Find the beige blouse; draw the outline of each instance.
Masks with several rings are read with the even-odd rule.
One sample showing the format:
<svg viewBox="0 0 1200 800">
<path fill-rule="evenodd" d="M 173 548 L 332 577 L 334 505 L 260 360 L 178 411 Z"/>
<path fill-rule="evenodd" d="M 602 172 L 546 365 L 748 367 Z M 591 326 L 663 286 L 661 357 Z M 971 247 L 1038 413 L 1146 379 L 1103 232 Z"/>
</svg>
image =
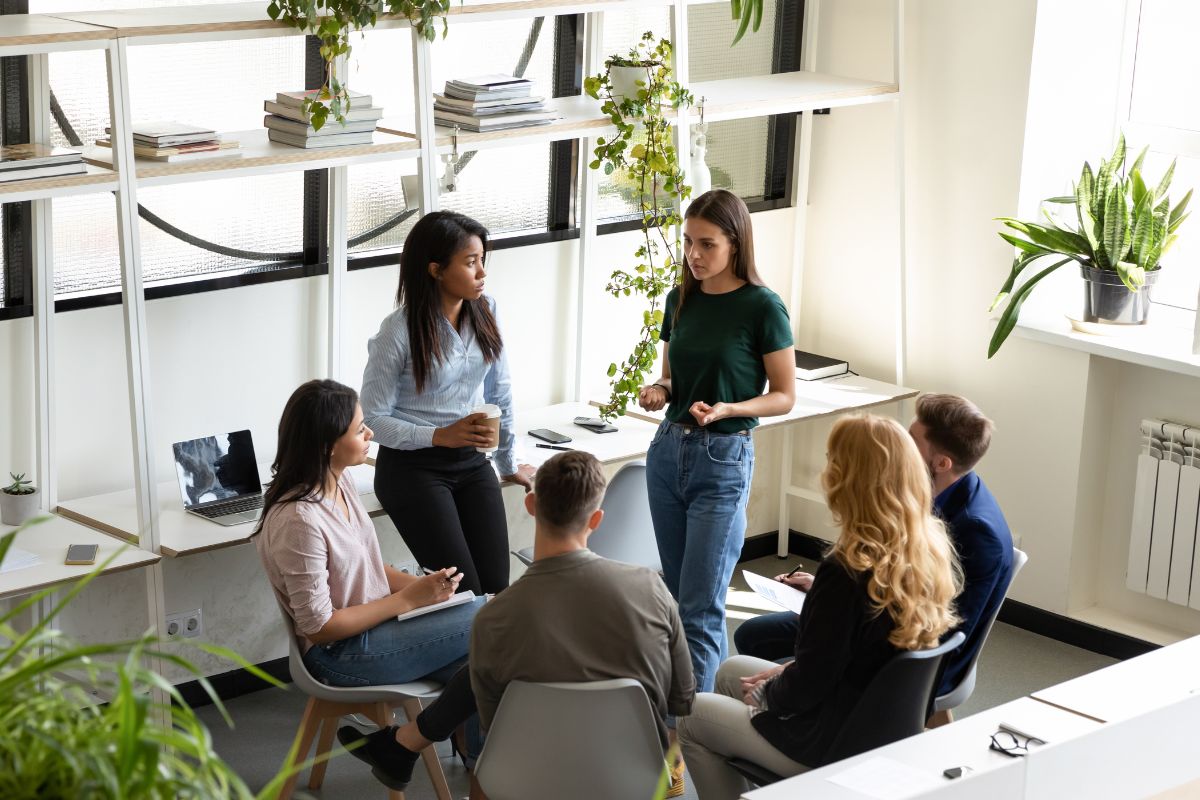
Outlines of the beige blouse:
<svg viewBox="0 0 1200 800">
<path fill-rule="evenodd" d="M 278 504 L 271 509 L 255 542 L 269 580 L 280 603 L 290 611 L 298 634 L 304 638 L 304 651 L 312 645 L 307 636 L 317 632 L 328 622 L 335 610 L 371 602 L 387 596 L 390 591 L 374 526 L 359 498 L 352 477 L 344 471 L 339 482 L 349 510 L 348 520 L 337 507 L 334 497 Z"/>
</svg>

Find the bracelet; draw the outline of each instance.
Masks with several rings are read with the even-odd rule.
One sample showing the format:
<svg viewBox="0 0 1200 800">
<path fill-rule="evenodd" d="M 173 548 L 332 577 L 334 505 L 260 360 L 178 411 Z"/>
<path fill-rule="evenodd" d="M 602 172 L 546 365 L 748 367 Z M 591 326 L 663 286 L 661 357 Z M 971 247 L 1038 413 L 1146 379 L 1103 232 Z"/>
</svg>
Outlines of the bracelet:
<svg viewBox="0 0 1200 800">
<path fill-rule="evenodd" d="M 651 385 L 663 389 L 666 396 L 666 400 L 670 402 L 671 396 L 671 391 L 666 385 L 656 382 Z"/>
</svg>

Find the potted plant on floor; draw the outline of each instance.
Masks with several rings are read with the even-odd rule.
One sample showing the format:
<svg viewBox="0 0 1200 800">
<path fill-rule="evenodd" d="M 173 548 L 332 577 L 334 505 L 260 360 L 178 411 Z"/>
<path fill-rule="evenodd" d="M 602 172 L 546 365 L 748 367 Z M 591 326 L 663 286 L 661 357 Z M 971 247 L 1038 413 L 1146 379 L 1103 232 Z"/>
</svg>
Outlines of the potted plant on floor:
<svg viewBox="0 0 1200 800">
<path fill-rule="evenodd" d="M 605 175 L 617 175 L 634 185 L 641 212 L 642 240 L 635 254 L 636 263 L 631 270 L 617 269 L 611 275 L 605 290 L 614 297 L 642 294 L 648 301 L 636 345 L 620 365 L 614 362 L 608 367 L 611 389 L 610 400 L 599 410 L 606 420 L 622 414 L 635 396 L 657 356 L 657 345 L 666 294 L 677 284 L 681 264 L 677 258 L 682 224 L 679 208 L 690 194 L 672 142 L 673 133 L 668 116 L 670 110 L 692 103 L 692 95 L 674 80 L 671 64 L 672 46 L 668 39 L 655 40 L 653 33 L 647 31 L 628 55 L 609 58 L 605 73 L 585 79 L 585 90 L 590 97 L 602 100 L 602 110 L 617 129 L 615 137 L 598 138 L 590 168 L 603 170 Z M 616 86 L 612 70 L 633 65 L 636 72 L 632 86 Z"/>
<path fill-rule="evenodd" d="M 351 103 L 346 82 L 338 79 L 334 68 L 337 60 L 351 54 L 350 32 L 373 28 L 380 13 L 407 19 L 421 36 L 431 42 L 435 40 L 439 21 L 443 37 L 448 31 L 446 15 L 450 7 L 450 0 L 270 0 L 267 10 L 269 17 L 320 39 L 320 54 L 325 63 L 325 81 L 310 97 L 306 97 L 302 105 L 304 112 L 309 115 L 314 129 L 319 130 L 330 116 L 343 124 Z"/>
<path fill-rule="evenodd" d="M 1127 171 L 1125 167 L 1126 145 L 1122 135 L 1110 160 L 1102 160 L 1095 173 L 1086 161 L 1073 195 L 1047 199 L 1046 204 L 1070 207 L 1070 223 L 1043 207 L 1044 223 L 1027 222 L 1005 217 L 998 219 L 1019 236 L 1002 231 L 999 236 L 1018 249 L 1008 277 L 988 311 L 994 310 L 1007 299 L 1008 303 L 998 321 L 989 346 L 988 358 L 997 352 L 1015 326 L 1022 304 L 1036 285 L 1049 274 L 1072 261 L 1078 263 L 1084 282 L 1084 323 L 1145 324 L 1151 291 L 1162 267 L 1161 259 L 1176 239 L 1176 231 L 1186 218 L 1191 189 L 1172 207 L 1167 196 L 1174 169 L 1174 161 L 1155 186 L 1149 185 L 1141 173 L 1145 148 Z M 1030 267 L 1046 258 L 1055 259 L 1051 265 L 1033 274 Z M 1018 289 L 1013 289 L 1022 274 L 1028 277 Z"/>
<path fill-rule="evenodd" d="M 9 473 L 13 483 L 3 486 L 0 490 L 0 523 L 7 525 L 19 526 L 34 516 L 38 512 L 39 496 L 37 489 L 25 478 L 25 474 Z"/>
</svg>

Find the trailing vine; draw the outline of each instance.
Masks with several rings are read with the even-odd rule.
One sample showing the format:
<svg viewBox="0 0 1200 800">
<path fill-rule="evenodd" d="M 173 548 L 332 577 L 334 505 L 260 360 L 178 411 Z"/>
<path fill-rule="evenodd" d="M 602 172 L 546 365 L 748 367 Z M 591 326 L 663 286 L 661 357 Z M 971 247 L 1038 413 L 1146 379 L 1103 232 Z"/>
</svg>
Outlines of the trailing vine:
<svg viewBox="0 0 1200 800">
<path fill-rule="evenodd" d="M 345 123 L 345 114 L 351 109 L 351 101 L 345 81 L 338 79 L 333 66 L 339 57 L 348 57 L 351 51 L 350 33 L 374 27 L 380 14 L 406 18 L 421 36 L 432 43 L 437 37 L 436 21 L 440 19 L 443 38 L 448 31 L 447 15 L 451 0 L 271 0 L 266 10 L 270 18 L 284 23 L 320 40 L 320 54 L 325 63 L 325 80 L 303 102 L 303 110 L 309 115 L 312 127 L 318 131 L 331 116 L 340 123 Z"/>
<path fill-rule="evenodd" d="M 666 294 L 678 284 L 681 264 L 677 258 L 681 231 L 680 205 L 690 194 L 673 145 L 668 110 L 691 105 L 692 95 L 673 79 L 671 42 L 646 32 L 628 55 L 609 58 L 604 73 L 585 79 L 585 90 L 590 97 L 603 100 L 602 109 L 618 131 L 612 138 L 598 138 L 590 168 L 604 171 L 605 176 L 621 172 L 636 186 L 640 196 L 642 242 L 635 254 L 638 263 L 631 270 L 617 269 L 611 275 L 605 290 L 614 297 L 644 295 L 649 305 L 644 311 L 638 340 L 623 362 L 609 364 L 610 398 L 599 410 L 604 420 L 623 415 L 629 403 L 634 400 L 656 358 Z M 613 69 L 632 66 L 640 71 L 634 92 L 627 96 L 614 94 Z"/>
</svg>

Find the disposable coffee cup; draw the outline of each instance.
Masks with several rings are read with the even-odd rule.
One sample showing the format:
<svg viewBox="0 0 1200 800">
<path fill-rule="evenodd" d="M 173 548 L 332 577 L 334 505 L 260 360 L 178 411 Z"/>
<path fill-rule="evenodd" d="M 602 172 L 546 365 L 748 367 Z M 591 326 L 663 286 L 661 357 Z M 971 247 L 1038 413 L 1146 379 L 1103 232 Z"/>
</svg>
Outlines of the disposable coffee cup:
<svg viewBox="0 0 1200 800">
<path fill-rule="evenodd" d="M 473 408 L 472 414 L 484 413 L 488 416 L 481 422 L 490 428 L 490 445 L 486 447 L 476 447 L 477 452 L 488 454 L 495 452 L 498 448 L 501 418 L 501 409 L 496 404 L 484 404 Z"/>
</svg>

